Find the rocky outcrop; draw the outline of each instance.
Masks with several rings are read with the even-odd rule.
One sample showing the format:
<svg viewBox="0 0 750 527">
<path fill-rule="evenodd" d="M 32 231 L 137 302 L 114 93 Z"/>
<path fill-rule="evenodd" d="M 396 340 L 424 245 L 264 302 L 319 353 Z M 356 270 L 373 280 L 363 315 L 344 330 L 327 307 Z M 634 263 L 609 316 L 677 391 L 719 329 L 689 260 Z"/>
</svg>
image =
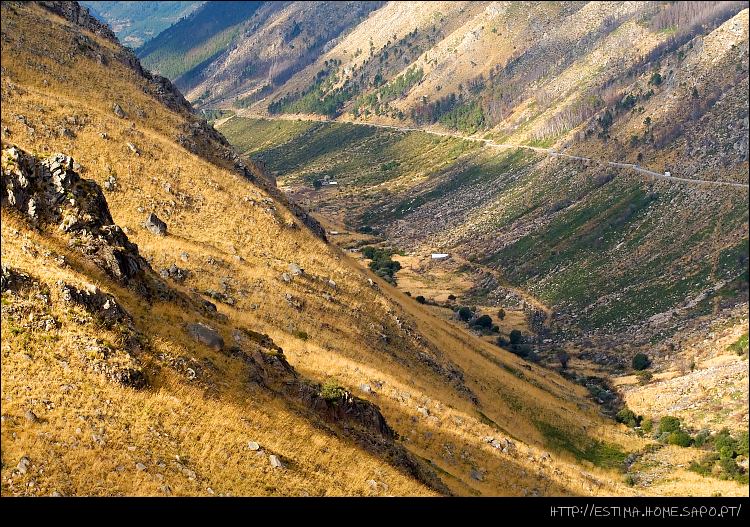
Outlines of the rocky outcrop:
<svg viewBox="0 0 750 527">
<path fill-rule="evenodd" d="M 41 160 L 12 145 L 2 151 L 2 174 L 0 184 L 2 205 L 15 209 L 33 224 L 39 227 L 54 225 L 69 236 L 69 246 L 77 250 L 110 276 L 124 284 L 135 283 L 150 266 L 140 255 L 137 246 L 131 242 L 119 226 L 115 225 L 101 189 L 94 181 L 82 179 L 74 168 L 74 160 L 63 154 L 56 154 Z"/>
<path fill-rule="evenodd" d="M 119 324 L 125 325 L 132 328 L 133 321 L 129 314 L 120 306 L 113 295 L 102 292 L 95 287 L 81 290 L 71 285 L 62 283 L 60 286 L 60 294 L 64 302 L 68 302 L 76 304 L 82 307 L 88 312 L 96 316 L 99 321 L 107 328 L 112 328 Z"/>
<path fill-rule="evenodd" d="M 38 4 L 50 11 L 62 17 L 76 25 L 93 33 L 103 37 L 113 42 L 118 42 L 116 35 L 109 27 L 92 16 L 87 8 L 82 6 L 78 2 L 70 1 L 39 1 Z"/>
</svg>

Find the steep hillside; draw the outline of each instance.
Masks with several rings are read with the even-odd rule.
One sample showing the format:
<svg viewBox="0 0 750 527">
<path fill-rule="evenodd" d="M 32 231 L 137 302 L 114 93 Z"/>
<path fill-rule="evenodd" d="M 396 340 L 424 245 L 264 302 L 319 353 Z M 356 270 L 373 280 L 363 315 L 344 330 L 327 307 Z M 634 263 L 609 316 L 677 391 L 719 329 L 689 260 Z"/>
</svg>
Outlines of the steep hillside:
<svg viewBox="0 0 750 527">
<path fill-rule="evenodd" d="M 463 300 L 508 307 L 517 301 L 505 287 L 508 282 L 529 292 L 554 308 L 553 329 L 611 333 L 622 331 L 646 346 L 656 334 L 669 338 L 686 319 L 713 312 L 718 304 L 728 308 L 747 300 L 747 189 L 650 179 L 617 162 L 637 164 L 660 174 L 666 168 L 677 176 L 695 180 L 747 182 L 748 153 L 747 96 L 747 9 L 705 36 L 699 36 L 651 58 L 638 72 L 621 71 L 616 82 L 607 82 L 610 103 L 556 139 L 531 140 L 527 124 L 495 139 L 495 143 L 527 145 L 534 148 L 493 147 L 477 141 L 420 132 L 368 127 L 355 124 L 230 119 L 219 126 L 233 144 L 262 162 L 288 187 L 324 217 L 338 217 L 350 228 L 375 228 L 394 246 L 421 256 L 437 251 L 457 253 L 473 264 L 473 286 Z M 338 180 L 335 189 L 313 190 L 313 181 L 327 178 Z M 580 68 L 575 64 L 549 82 L 561 82 Z M 547 146 L 575 157 L 548 156 Z M 573 95 L 580 96 L 581 86 L 573 86 Z M 514 112 L 523 114 L 521 103 Z"/>
<path fill-rule="evenodd" d="M 93 15 L 110 26 L 123 44 L 133 48 L 137 48 L 170 26 L 200 7 L 203 2 L 193 1 L 163 1 L 146 3 L 135 1 L 85 1 L 80 3 L 89 9 Z"/>
<path fill-rule="evenodd" d="M 256 100 L 319 57 L 341 34 L 379 6 L 381 2 L 209 2 L 186 19 L 176 24 L 139 49 L 139 56 L 147 67 L 169 77 L 198 105 L 206 105 L 247 92 L 238 104 L 248 104 L 252 99 Z"/>
<path fill-rule="evenodd" d="M 9 495 L 474 495 L 747 493 L 735 482 L 704 478 L 670 461 L 677 446 L 659 444 L 603 417 L 585 389 L 538 365 L 528 363 L 467 331 L 462 325 L 409 298 L 358 265 L 308 227 L 316 224 L 283 198 L 262 166 L 240 161 L 220 135 L 192 114 L 190 106 L 166 79 L 151 74 L 101 26 L 70 2 L 2 3 L 2 43 L 2 494 Z M 663 457 L 655 462 L 669 477 L 634 485 L 624 475 L 640 455 L 651 456 L 655 449 Z M 698 458 L 700 452 L 682 449 L 679 456 Z"/>
</svg>

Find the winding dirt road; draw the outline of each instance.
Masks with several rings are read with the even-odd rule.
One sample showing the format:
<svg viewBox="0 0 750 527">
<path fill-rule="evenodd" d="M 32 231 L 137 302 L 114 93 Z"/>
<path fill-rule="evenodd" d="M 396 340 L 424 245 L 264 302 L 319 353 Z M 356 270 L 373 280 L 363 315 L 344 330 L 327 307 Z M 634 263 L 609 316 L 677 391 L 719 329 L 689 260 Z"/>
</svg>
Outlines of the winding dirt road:
<svg viewBox="0 0 750 527">
<path fill-rule="evenodd" d="M 593 162 L 618 168 L 628 169 L 648 176 L 653 179 L 667 180 L 672 182 L 696 185 L 729 187 L 744 190 L 750 189 L 750 185 L 745 183 L 726 181 L 717 181 L 679 177 L 649 170 L 636 164 L 615 162 L 572 155 L 556 151 L 552 149 L 519 144 L 497 143 L 493 140 L 461 135 L 461 134 L 416 128 L 374 123 L 365 123 L 343 119 L 335 120 L 317 116 L 304 116 L 296 115 L 272 116 L 240 112 L 237 116 L 249 118 L 272 120 L 298 120 L 333 123 L 346 123 L 355 125 L 386 129 L 402 132 L 421 132 L 437 136 L 454 138 L 482 143 L 487 147 L 502 149 L 526 149 L 551 156 L 587 162 Z M 220 126 L 235 117 L 234 115 L 216 122 L 214 126 Z"/>
</svg>

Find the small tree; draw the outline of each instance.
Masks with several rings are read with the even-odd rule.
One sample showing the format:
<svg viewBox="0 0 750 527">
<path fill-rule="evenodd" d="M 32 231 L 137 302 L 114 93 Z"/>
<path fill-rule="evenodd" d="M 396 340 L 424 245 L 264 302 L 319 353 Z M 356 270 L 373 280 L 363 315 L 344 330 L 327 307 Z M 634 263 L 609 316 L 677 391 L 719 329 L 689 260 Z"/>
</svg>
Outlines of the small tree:
<svg viewBox="0 0 750 527">
<path fill-rule="evenodd" d="M 670 433 L 667 439 L 667 443 L 673 445 L 677 445 L 683 447 L 689 447 L 693 441 L 689 434 L 684 431 L 680 429 Z"/>
<path fill-rule="evenodd" d="M 315 179 L 313 182 L 313 186 L 316 190 L 321 188 L 322 186 L 322 181 L 318 179 Z"/>
<path fill-rule="evenodd" d="M 637 353 L 632 360 L 632 365 L 633 369 L 638 371 L 643 370 L 649 367 L 651 363 L 649 359 L 646 354 L 642 353 Z"/>
<path fill-rule="evenodd" d="M 416 301 L 421 304 L 425 304 L 426 301 L 424 296 L 420 295 L 419 294 L 416 298 L 415 296 Z"/>
<path fill-rule="evenodd" d="M 564 350 L 559 350 L 556 354 L 557 358 L 560 363 L 562 370 L 567 369 L 570 358 L 569 354 Z"/>
<path fill-rule="evenodd" d="M 464 306 L 458 310 L 458 313 L 459 317 L 462 321 L 467 322 L 472 317 L 473 313 L 468 307 Z"/>
<path fill-rule="evenodd" d="M 621 423 L 625 424 L 630 427 L 634 428 L 640 424 L 642 417 L 636 415 L 633 411 L 626 407 L 619 411 L 616 415 L 616 420 Z"/>
<path fill-rule="evenodd" d="M 662 77 L 659 72 L 654 72 L 648 82 L 649 85 L 659 86 L 662 82 L 663 81 Z"/>
<path fill-rule="evenodd" d="M 500 308 L 498 312 L 498 316 L 501 321 L 505 319 L 506 314 L 505 310 L 502 308 Z"/>
<path fill-rule="evenodd" d="M 523 342 L 523 338 L 522 334 L 520 330 L 515 329 L 511 331 L 509 336 L 510 340 L 510 344 L 515 347 L 516 347 Z"/>
<path fill-rule="evenodd" d="M 679 418 L 671 416 L 665 416 L 660 419 L 659 426 L 659 432 L 661 433 L 670 432 L 668 433 L 674 432 L 680 429 L 681 425 Z"/>
<path fill-rule="evenodd" d="M 492 320 L 490 316 L 488 315 L 483 315 L 479 317 L 478 317 L 474 323 L 475 326 L 478 326 L 485 329 L 490 329 L 492 326 Z"/>
</svg>

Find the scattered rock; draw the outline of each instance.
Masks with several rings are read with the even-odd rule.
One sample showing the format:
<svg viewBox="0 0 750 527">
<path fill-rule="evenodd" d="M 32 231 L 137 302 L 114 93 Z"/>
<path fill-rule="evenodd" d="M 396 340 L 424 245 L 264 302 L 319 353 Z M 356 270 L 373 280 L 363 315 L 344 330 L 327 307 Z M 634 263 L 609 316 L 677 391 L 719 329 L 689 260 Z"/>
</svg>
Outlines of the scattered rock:
<svg viewBox="0 0 750 527">
<path fill-rule="evenodd" d="M 157 235 L 162 236 L 166 235 L 167 231 L 167 225 L 152 212 L 148 217 L 144 223 L 144 227 L 154 234 Z"/>
<path fill-rule="evenodd" d="M 289 263 L 288 265 L 288 269 L 291 274 L 292 272 L 292 275 L 296 276 L 300 275 L 304 273 L 304 271 L 300 266 L 295 263 Z"/>
<path fill-rule="evenodd" d="M 164 278 L 169 278 L 179 283 L 181 283 L 185 281 L 189 275 L 189 273 L 187 270 L 180 268 L 175 264 L 172 264 L 171 266 L 160 271 L 160 275 Z"/>
<path fill-rule="evenodd" d="M 40 422 L 39 418 L 37 416 L 33 411 L 29 410 L 27 410 L 23 416 L 27 419 L 26 420 L 32 423 L 36 423 Z"/>
<path fill-rule="evenodd" d="M 113 192 L 117 190 L 117 181 L 115 176 L 114 175 L 110 175 L 104 182 L 103 186 L 105 190 L 110 191 L 108 192 Z"/>
<path fill-rule="evenodd" d="M 269 460 L 272 467 L 277 468 L 284 468 L 284 465 L 276 455 L 269 455 Z"/>
<path fill-rule="evenodd" d="M 118 103 L 114 103 L 113 108 L 113 112 L 117 117 L 121 118 L 125 118 L 126 114 L 122 108 Z"/>
<path fill-rule="evenodd" d="M 145 471 L 147 467 L 146 466 L 146 465 L 140 462 L 137 462 L 135 466 L 138 471 Z"/>
<path fill-rule="evenodd" d="M 138 148 L 132 143 L 131 142 L 127 142 L 126 145 L 132 153 L 133 152 L 136 156 L 140 156 L 140 152 Z"/>
<path fill-rule="evenodd" d="M 27 473 L 29 468 L 30 468 L 31 462 L 29 458 L 25 456 L 23 457 L 22 457 L 17 465 L 17 469 L 20 474 L 25 474 Z"/>
<path fill-rule="evenodd" d="M 195 323 L 187 326 L 187 330 L 196 340 L 217 351 L 221 351 L 224 347 L 224 341 L 217 331 L 210 327 L 202 323 Z"/>
<path fill-rule="evenodd" d="M 254 451 L 258 451 L 260 448 L 260 444 L 254 441 L 250 441 L 249 440 L 248 445 L 249 450 Z"/>
</svg>

